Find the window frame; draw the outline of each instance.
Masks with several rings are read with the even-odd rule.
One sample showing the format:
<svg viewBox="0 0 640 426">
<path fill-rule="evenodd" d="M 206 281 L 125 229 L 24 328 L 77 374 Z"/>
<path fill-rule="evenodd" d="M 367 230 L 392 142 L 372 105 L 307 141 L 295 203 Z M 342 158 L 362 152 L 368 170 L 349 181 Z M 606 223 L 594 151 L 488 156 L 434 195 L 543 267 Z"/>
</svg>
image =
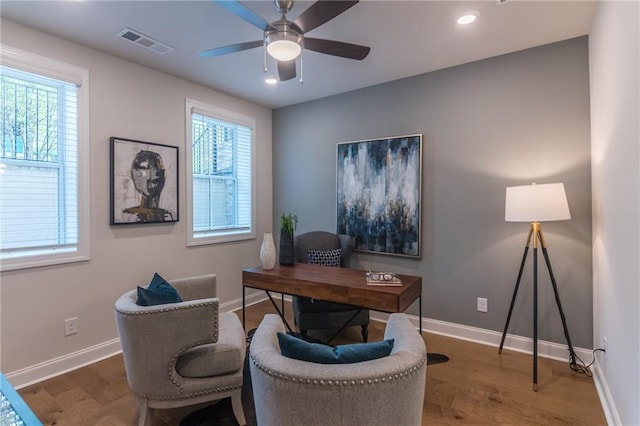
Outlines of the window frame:
<svg viewBox="0 0 640 426">
<path fill-rule="evenodd" d="M 89 127 L 89 70 L 9 46 L 0 43 L 0 60 L 4 66 L 74 84 L 77 88 L 77 142 L 76 150 L 77 160 L 77 189 L 78 241 L 73 248 L 63 247 L 57 247 L 24 251 L 9 256 L 5 255 L 0 257 L 0 271 L 6 271 L 86 261 L 90 260 L 90 200 L 89 196 L 90 178 L 89 170 L 90 160 Z"/>
<path fill-rule="evenodd" d="M 256 132 L 255 127 L 256 119 L 252 117 L 192 99 L 187 98 L 185 104 L 185 156 L 187 212 L 186 217 L 187 228 L 186 233 L 186 243 L 187 247 L 256 239 L 256 184 L 257 180 L 256 173 Z M 248 230 L 226 230 L 218 232 L 212 231 L 205 236 L 195 236 L 193 214 L 194 210 L 193 199 L 193 146 L 192 117 L 193 113 L 206 116 L 216 120 L 247 127 L 251 130 L 250 151 L 251 177 L 250 181 L 251 191 L 250 201 L 251 205 L 251 223 Z"/>
</svg>

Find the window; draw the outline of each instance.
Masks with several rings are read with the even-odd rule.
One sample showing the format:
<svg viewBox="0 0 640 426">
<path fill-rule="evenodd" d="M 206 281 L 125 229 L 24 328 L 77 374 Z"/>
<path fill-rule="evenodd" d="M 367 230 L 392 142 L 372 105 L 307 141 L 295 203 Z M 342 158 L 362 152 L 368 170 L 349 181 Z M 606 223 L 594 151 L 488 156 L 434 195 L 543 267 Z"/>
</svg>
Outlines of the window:
<svg viewBox="0 0 640 426">
<path fill-rule="evenodd" d="M 2 45 L 2 63 L 0 70 L 0 215 L 0 258 L 2 270 L 7 270 L 87 260 L 89 255 L 88 236 L 87 181 L 88 149 L 79 142 L 86 141 L 86 103 L 87 71 Z"/>
<path fill-rule="evenodd" d="M 198 245 L 255 238 L 254 163 L 253 156 L 255 119 L 220 109 L 192 100 L 187 100 L 187 145 L 186 149 L 187 165 L 187 194 L 189 205 L 188 220 L 187 245 Z"/>
</svg>

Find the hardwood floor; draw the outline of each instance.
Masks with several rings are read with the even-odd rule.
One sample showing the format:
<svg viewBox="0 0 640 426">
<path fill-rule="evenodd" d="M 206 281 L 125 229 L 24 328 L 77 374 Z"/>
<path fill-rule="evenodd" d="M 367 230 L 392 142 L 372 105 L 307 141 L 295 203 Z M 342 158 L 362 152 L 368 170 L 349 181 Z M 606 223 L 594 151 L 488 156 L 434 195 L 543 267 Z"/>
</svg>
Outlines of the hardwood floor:
<svg viewBox="0 0 640 426">
<path fill-rule="evenodd" d="M 531 356 L 506 350 L 499 356 L 496 348 L 426 333 L 424 337 L 429 352 L 444 353 L 450 357 L 450 362 L 428 366 L 423 416 L 423 425 L 481 424 L 502 425 L 605 425 L 606 421 L 592 379 L 572 371 L 566 363 L 539 358 L 538 392 L 533 392 L 531 381 Z M 137 425 L 136 403 L 128 388 L 121 356 L 116 356 L 20 390 L 21 395 L 45 425 L 58 426 L 79 426 L 98 425 L 102 426 Z M 180 419 L 199 406 L 173 410 L 157 410 L 152 421 L 153 426 L 177 425 Z M 247 329 L 256 328 L 264 314 L 274 312 L 268 301 L 247 308 Z M 336 340 L 336 344 L 360 341 L 359 327 L 354 327 L 343 332 Z M 370 326 L 370 341 L 382 340 L 384 324 L 373 320 Z M 292 313 L 289 304 L 286 313 Z"/>
</svg>

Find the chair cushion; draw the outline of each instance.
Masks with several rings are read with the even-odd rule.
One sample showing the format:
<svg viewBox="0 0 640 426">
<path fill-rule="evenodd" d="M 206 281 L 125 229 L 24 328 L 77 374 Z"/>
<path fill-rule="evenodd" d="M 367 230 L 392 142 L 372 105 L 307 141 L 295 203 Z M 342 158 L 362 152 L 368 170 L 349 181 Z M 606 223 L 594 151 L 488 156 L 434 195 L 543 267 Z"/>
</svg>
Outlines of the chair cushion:
<svg viewBox="0 0 640 426">
<path fill-rule="evenodd" d="M 140 306 L 151 306 L 170 303 L 178 303 L 183 301 L 176 289 L 157 273 L 156 272 L 147 288 L 137 286 L 137 299 L 136 304 Z"/>
<path fill-rule="evenodd" d="M 211 377 L 234 373 L 242 369 L 244 360 L 244 348 L 246 344 L 244 332 L 241 323 L 234 312 L 219 313 L 219 327 L 218 342 L 197 346 L 186 351 L 177 359 L 175 368 L 178 374 L 184 377 L 195 378 Z"/>
<path fill-rule="evenodd" d="M 341 265 L 342 252 L 340 248 L 332 250 L 323 250 L 307 249 L 307 261 L 309 264 L 313 264 L 334 267 L 340 267 Z"/>
<path fill-rule="evenodd" d="M 325 364 L 343 364 L 363 362 L 380 358 L 387 356 L 391 353 L 394 343 L 394 339 L 389 339 L 377 342 L 340 345 L 333 347 L 327 345 L 307 342 L 303 340 L 290 335 L 278 332 L 277 335 L 281 352 L 283 356 L 304 361 Z"/>
</svg>

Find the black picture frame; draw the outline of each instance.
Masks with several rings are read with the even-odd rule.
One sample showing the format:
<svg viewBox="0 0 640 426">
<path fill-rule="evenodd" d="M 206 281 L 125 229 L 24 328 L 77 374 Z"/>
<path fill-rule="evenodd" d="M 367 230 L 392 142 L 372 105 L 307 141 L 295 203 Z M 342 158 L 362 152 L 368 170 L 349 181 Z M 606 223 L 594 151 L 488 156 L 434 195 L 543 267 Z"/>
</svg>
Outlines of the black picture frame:
<svg viewBox="0 0 640 426">
<path fill-rule="evenodd" d="M 358 251 L 416 258 L 421 258 L 422 133 L 358 141 L 337 143 L 337 191 L 337 233 L 350 235 L 354 242 L 354 250 Z"/>
<path fill-rule="evenodd" d="M 178 147 L 117 137 L 110 137 L 110 222 L 111 226 L 120 225 L 151 224 L 156 223 L 173 223 L 179 221 L 179 193 L 178 178 L 179 174 Z"/>
</svg>

